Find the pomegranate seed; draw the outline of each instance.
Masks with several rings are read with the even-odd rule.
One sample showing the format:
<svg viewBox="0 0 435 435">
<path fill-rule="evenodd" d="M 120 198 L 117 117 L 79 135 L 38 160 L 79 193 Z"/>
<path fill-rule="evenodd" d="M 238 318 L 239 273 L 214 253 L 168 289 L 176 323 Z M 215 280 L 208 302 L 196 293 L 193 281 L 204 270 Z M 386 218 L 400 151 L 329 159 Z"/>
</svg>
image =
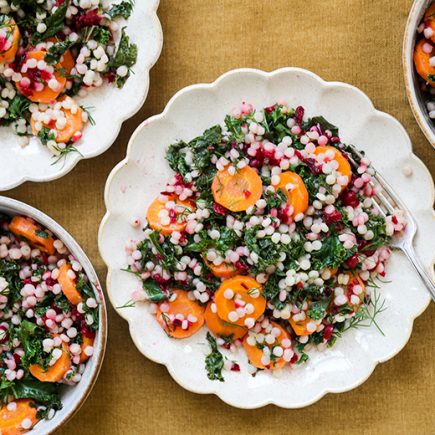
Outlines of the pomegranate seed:
<svg viewBox="0 0 435 435">
<path fill-rule="evenodd" d="M 358 206 L 360 202 L 355 192 L 348 190 L 341 194 L 341 199 L 344 205 L 346 206 L 350 206 L 354 208 Z"/>
<path fill-rule="evenodd" d="M 359 260 L 357 254 L 355 254 L 353 255 L 345 261 L 345 265 L 350 269 L 352 269 L 356 268 L 359 262 Z"/>
<path fill-rule="evenodd" d="M 303 118 L 305 110 L 304 109 L 302 106 L 298 106 L 295 111 L 295 114 L 294 119 L 296 123 L 296 124 L 300 126 L 302 123 Z"/>
<path fill-rule="evenodd" d="M 235 363 L 233 363 L 231 367 L 231 371 L 240 372 L 240 368 L 239 364 Z"/>
<path fill-rule="evenodd" d="M 227 213 L 227 209 L 221 205 L 215 202 L 214 204 L 213 202 L 213 211 L 217 214 L 223 216 L 225 216 Z"/>
<path fill-rule="evenodd" d="M 327 325 L 324 330 L 323 333 L 323 338 L 327 341 L 331 338 L 333 334 L 334 328 L 332 325 Z"/>
</svg>

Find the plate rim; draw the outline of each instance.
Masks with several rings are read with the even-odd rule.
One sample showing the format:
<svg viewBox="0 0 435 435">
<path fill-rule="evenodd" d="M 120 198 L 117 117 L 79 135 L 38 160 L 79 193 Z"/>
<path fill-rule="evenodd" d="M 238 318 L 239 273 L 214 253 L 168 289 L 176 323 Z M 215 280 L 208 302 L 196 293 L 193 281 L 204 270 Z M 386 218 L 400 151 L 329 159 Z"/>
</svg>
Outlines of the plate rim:
<svg viewBox="0 0 435 435">
<path fill-rule="evenodd" d="M 175 382 L 188 391 L 199 394 L 214 394 L 221 400 L 231 406 L 242 409 L 257 409 L 271 404 L 286 409 L 299 409 L 313 404 L 329 393 L 340 393 L 352 390 L 366 381 L 372 374 L 377 365 L 387 361 L 395 356 L 406 346 L 412 333 L 414 320 L 426 310 L 431 300 L 428 293 L 425 303 L 418 312 L 409 318 L 410 325 L 406 340 L 391 353 L 387 356 L 378 360 L 370 359 L 370 368 L 367 375 L 345 387 L 340 387 L 333 390 L 325 388 L 309 400 L 296 404 L 288 404 L 278 403 L 272 398 L 254 404 L 248 405 L 233 402 L 227 398 L 222 397 L 219 391 L 209 390 L 205 391 L 183 382 L 176 374 L 169 362 L 162 361 L 144 352 L 132 331 L 132 324 L 123 313 L 123 312 L 115 307 L 109 285 L 113 270 L 105 259 L 102 248 L 103 233 L 111 215 L 109 204 L 109 191 L 113 180 L 120 170 L 129 163 L 134 141 L 141 130 L 154 121 L 163 120 L 168 114 L 173 104 L 179 97 L 193 90 L 203 89 L 211 91 L 229 76 L 248 73 L 259 75 L 269 80 L 275 75 L 288 72 L 300 73 L 315 79 L 324 87 L 333 87 L 338 86 L 350 89 L 366 100 L 374 114 L 394 122 L 403 134 L 408 145 L 408 152 L 409 156 L 427 176 L 430 181 L 432 177 L 428 169 L 421 159 L 413 153 L 412 143 L 406 130 L 398 120 L 388 113 L 378 110 L 368 96 L 358 88 L 350 84 L 338 81 L 326 81 L 316 74 L 306 69 L 298 67 L 284 67 L 267 72 L 261 69 L 251 68 L 242 68 L 230 70 L 217 78 L 214 82 L 193 84 L 180 89 L 169 101 L 162 112 L 146 119 L 139 125 L 130 138 L 124 159 L 114 166 L 107 179 L 104 191 L 104 199 L 106 212 L 100 224 L 98 235 L 99 252 L 108 269 L 106 280 L 106 288 L 108 297 L 117 314 L 128 322 L 131 339 L 140 352 L 151 361 L 164 365 Z M 432 181 L 430 194 L 432 205 L 435 200 L 435 187 Z M 432 216 L 435 217 L 435 210 L 432 209 Z M 432 267 L 435 263 L 435 256 L 432 260 Z"/>
<path fill-rule="evenodd" d="M 71 154 L 67 164 L 64 164 L 59 171 L 49 176 L 38 178 L 24 174 L 19 178 L 5 185 L 0 185 L 0 193 L 13 189 L 27 182 L 44 183 L 60 179 L 72 171 L 80 161 L 95 158 L 106 152 L 114 143 L 118 137 L 124 123 L 136 114 L 145 103 L 148 96 L 150 85 L 150 71 L 157 62 L 160 57 L 163 47 L 163 30 L 157 11 L 161 0 L 146 0 L 154 3 L 150 9 L 153 24 L 154 32 L 157 43 L 157 49 L 148 63 L 146 67 L 146 79 L 147 85 L 141 98 L 135 105 L 132 105 L 130 110 L 118 119 L 118 124 L 111 137 L 107 139 L 106 145 L 89 153 L 85 156 L 78 153 Z"/>
</svg>

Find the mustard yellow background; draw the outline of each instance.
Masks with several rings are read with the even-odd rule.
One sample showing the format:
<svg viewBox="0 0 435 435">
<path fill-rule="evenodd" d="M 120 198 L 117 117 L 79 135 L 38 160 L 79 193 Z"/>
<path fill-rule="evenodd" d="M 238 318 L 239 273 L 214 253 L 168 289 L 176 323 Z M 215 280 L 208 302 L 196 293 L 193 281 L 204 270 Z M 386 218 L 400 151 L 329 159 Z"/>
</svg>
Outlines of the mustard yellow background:
<svg viewBox="0 0 435 435">
<path fill-rule="evenodd" d="M 110 150 L 100 157 L 82 162 L 65 178 L 46 184 L 27 184 L 6 194 L 36 206 L 57 220 L 76 237 L 94 263 L 101 280 L 105 281 L 106 269 L 97 250 L 97 229 L 104 214 L 103 193 L 105 181 L 113 166 L 124 157 L 128 138 L 143 119 L 161 112 L 172 95 L 184 86 L 200 82 L 210 82 L 226 71 L 240 67 L 254 67 L 270 70 L 285 66 L 305 67 L 326 79 L 347 82 L 358 87 L 368 94 L 378 109 L 388 112 L 400 120 L 410 134 L 415 152 L 435 174 L 434 151 L 419 130 L 406 100 L 401 63 L 402 38 L 411 0 L 162 0 L 159 12 L 164 34 L 164 50 L 151 75 L 151 85 L 147 102 L 136 116 L 124 124 L 121 134 Z M 109 307 L 109 336 L 105 362 L 95 389 L 81 410 L 60 432 L 65 435 L 129 434 L 327 434 L 427 434 L 435 432 L 435 305 L 431 304 L 425 313 L 416 320 L 412 336 L 406 348 L 395 358 L 379 366 L 367 382 L 351 392 L 327 396 L 313 406 L 300 410 L 283 410 L 273 406 L 249 411 L 231 408 L 213 396 L 201 396 L 185 391 L 172 380 L 164 367 L 146 360 L 136 349 L 130 339 L 126 323 Z M 137 8 L 147 0 L 136 0 Z"/>
</svg>

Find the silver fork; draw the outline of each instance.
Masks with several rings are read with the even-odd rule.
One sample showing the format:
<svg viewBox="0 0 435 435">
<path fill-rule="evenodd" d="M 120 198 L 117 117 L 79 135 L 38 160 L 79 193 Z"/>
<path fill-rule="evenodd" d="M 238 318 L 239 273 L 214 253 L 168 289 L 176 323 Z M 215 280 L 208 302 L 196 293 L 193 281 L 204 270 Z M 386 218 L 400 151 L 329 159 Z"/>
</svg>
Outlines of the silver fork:
<svg viewBox="0 0 435 435">
<path fill-rule="evenodd" d="M 430 293 L 433 300 L 435 301 L 435 285 L 426 269 L 419 258 L 413 246 L 413 240 L 417 230 L 417 226 L 415 221 L 410 212 L 383 177 L 371 166 L 376 173 L 372 176 L 379 184 L 383 190 L 377 193 L 372 199 L 374 205 L 385 218 L 387 214 L 392 214 L 396 211 L 401 210 L 405 213 L 406 225 L 405 230 L 400 234 L 395 235 L 392 239 L 390 246 L 401 249 L 405 254 L 414 267 Z M 352 145 L 350 145 L 351 155 L 349 155 L 349 162 L 356 168 L 360 167 L 355 158 L 360 160 L 365 156 Z"/>
</svg>

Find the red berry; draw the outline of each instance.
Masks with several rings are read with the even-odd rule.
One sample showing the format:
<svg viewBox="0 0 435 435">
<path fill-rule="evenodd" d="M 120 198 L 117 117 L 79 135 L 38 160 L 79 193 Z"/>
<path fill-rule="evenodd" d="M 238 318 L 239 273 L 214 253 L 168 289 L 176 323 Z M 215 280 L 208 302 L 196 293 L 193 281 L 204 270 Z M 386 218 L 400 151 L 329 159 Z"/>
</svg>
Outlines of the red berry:
<svg viewBox="0 0 435 435">
<path fill-rule="evenodd" d="M 333 325 L 328 325 L 324 328 L 323 333 L 323 338 L 327 341 L 332 337 L 334 328 Z"/>
<path fill-rule="evenodd" d="M 352 269 L 356 268 L 359 262 L 359 260 L 357 254 L 355 254 L 353 255 L 345 261 L 345 265 L 350 269 Z"/>
<path fill-rule="evenodd" d="M 341 199 L 344 205 L 346 206 L 350 206 L 354 208 L 358 206 L 360 202 L 355 192 L 348 190 L 341 194 Z"/>
</svg>

